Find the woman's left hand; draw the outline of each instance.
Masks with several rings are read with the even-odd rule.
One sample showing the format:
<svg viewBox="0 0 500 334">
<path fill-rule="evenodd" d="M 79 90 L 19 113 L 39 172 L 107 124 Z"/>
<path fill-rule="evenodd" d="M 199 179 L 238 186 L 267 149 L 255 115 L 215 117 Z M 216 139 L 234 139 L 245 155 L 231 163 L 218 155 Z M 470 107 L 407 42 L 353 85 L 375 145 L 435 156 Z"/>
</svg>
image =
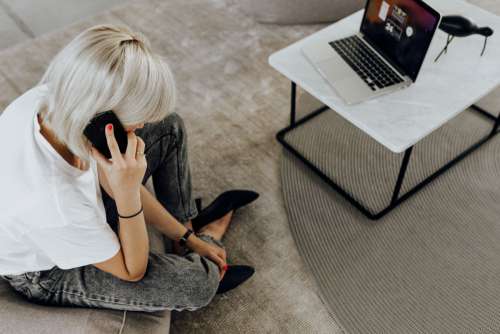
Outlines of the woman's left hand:
<svg viewBox="0 0 500 334">
<path fill-rule="evenodd" d="M 227 255 L 225 250 L 222 248 L 211 244 L 199 238 L 193 234 L 196 238 L 193 238 L 192 242 L 188 242 L 187 247 L 201 256 L 206 257 L 216 263 L 219 267 L 221 275 L 221 281 L 224 276 L 227 267 L 226 258 Z"/>
</svg>

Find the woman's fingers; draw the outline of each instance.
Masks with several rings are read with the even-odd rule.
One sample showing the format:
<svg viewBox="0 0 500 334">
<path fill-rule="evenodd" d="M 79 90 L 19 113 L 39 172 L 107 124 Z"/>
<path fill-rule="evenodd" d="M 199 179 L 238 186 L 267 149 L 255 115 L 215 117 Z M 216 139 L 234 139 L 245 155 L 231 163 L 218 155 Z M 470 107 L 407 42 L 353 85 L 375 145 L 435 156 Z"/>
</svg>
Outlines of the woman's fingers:
<svg viewBox="0 0 500 334">
<path fill-rule="evenodd" d="M 109 149 L 110 150 L 113 162 L 114 163 L 118 161 L 123 160 L 118 144 L 114 135 L 114 130 L 111 123 L 106 125 L 105 134 L 106 132 L 106 138 Z"/>
<path fill-rule="evenodd" d="M 221 279 L 223 278 L 226 272 L 227 267 L 227 263 L 226 258 L 224 253 L 223 255 L 223 264 L 221 269 L 220 270 L 221 275 Z"/>
<path fill-rule="evenodd" d="M 102 168 L 107 168 L 111 166 L 112 165 L 105 156 L 100 153 L 96 148 L 92 146 L 91 149 L 91 154 L 97 162 Z"/>
<path fill-rule="evenodd" d="M 226 257 L 226 253 L 225 249 L 221 248 L 222 247 L 217 247 L 218 249 L 216 256 L 217 262 L 216 262 L 220 268 L 221 278 L 222 279 L 225 273 L 227 264 Z"/>
<path fill-rule="evenodd" d="M 125 152 L 126 157 L 131 159 L 134 158 L 135 158 L 137 147 L 137 137 L 133 131 L 129 131 L 128 133 L 127 131 L 127 140 L 128 140 L 127 144 L 126 153 Z"/>
<path fill-rule="evenodd" d="M 227 257 L 226 252 L 224 249 L 222 249 L 220 254 L 221 258 L 225 261 L 223 262 L 227 262 L 226 255 Z"/>
<path fill-rule="evenodd" d="M 223 272 L 225 270 L 225 266 L 226 264 L 225 260 L 221 259 L 223 258 L 221 257 L 217 254 L 216 253 L 215 260 L 215 261 L 219 267 L 221 272 Z"/>
<path fill-rule="evenodd" d="M 145 151 L 145 143 L 141 137 L 136 136 L 137 140 L 137 152 L 141 152 L 144 153 Z M 137 158 L 145 158 L 145 155 L 141 155 L 143 156 L 137 156 Z"/>
</svg>

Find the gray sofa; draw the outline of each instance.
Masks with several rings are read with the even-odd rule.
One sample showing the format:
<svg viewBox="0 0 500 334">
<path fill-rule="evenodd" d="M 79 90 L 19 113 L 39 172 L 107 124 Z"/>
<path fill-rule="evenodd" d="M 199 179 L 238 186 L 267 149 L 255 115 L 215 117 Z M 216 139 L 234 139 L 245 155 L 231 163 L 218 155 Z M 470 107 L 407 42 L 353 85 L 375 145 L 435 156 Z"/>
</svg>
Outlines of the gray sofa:
<svg viewBox="0 0 500 334">
<path fill-rule="evenodd" d="M 0 278 L 0 334 L 14 333 L 19 334 L 58 333 L 86 334 L 99 333 L 128 333 L 169 334 L 171 311 L 164 311 L 151 313 L 141 312 L 129 312 L 104 309 L 76 308 L 45 306 L 30 303 L 12 289 L 6 281 Z M 148 231 L 150 242 L 150 250 L 158 252 L 172 252 L 172 243 L 153 227 L 148 226 Z M 145 186 L 154 194 L 151 177 Z"/>
<path fill-rule="evenodd" d="M 358 10 L 363 8 L 366 0 L 242 0 L 241 5 L 246 12 L 254 17 L 257 21 L 265 23 L 290 24 L 297 24 L 333 22 L 353 13 Z"/>
</svg>

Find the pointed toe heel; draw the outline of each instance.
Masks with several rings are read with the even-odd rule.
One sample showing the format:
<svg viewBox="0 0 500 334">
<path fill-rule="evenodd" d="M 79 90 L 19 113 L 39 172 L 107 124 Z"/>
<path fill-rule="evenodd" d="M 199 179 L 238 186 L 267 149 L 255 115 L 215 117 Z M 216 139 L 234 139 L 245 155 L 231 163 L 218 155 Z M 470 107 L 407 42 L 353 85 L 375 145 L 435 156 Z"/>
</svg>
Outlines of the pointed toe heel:
<svg viewBox="0 0 500 334">
<path fill-rule="evenodd" d="M 256 200 L 259 196 L 259 194 L 250 190 L 230 190 L 221 194 L 208 206 L 204 209 L 201 209 L 201 198 L 194 199 L 198 209 L 198 215 L 192 219 L 193 230 L 196 232 L 204 226 L 222 217 L 232 210 L 235 211 L 239 208 Z"/>
<path fill-rule="evenodd" d="M 229 265 L 227 270 L 219 284 L 218 290 L 217 290 L 216 294 L 221 294 L 231 290 L 235 288 L 240 285 L 247 280 L 254 274 L 255 270 L 253 267 L 245 265 Z"/>
<path fill-rule="evenodd" d="M 202 198 L 195 198 L 195 202 L 198 213 L 200 213 L 202 210 Z"/>
</svg>

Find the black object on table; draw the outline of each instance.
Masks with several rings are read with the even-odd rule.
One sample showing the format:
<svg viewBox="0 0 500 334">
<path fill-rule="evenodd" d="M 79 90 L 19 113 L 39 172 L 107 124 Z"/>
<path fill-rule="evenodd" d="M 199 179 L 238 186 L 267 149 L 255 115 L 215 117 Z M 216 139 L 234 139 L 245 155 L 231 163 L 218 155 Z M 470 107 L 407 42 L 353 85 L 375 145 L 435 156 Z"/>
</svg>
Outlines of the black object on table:
<svg viewBox="0 0 500 334">
<path fill-rule="evenodd" d="M 462 16 L 454 15 L 444 16 L 440 22 L 439 29 L 447 33 L 448 33 L 447 42 L 443 50 L 439 54 L 434 61 L 435 62 L 441 57 L 443 53 L 447 53 L 448 47 L 455 37 L 467 37 L 476 34 L 486 37 L 481 54 L 482 57 L 486 48 L 488 38 L 495 32 L 491 28 L 487 27 L 479 27 L 468 19 Z"/>
</svg>

